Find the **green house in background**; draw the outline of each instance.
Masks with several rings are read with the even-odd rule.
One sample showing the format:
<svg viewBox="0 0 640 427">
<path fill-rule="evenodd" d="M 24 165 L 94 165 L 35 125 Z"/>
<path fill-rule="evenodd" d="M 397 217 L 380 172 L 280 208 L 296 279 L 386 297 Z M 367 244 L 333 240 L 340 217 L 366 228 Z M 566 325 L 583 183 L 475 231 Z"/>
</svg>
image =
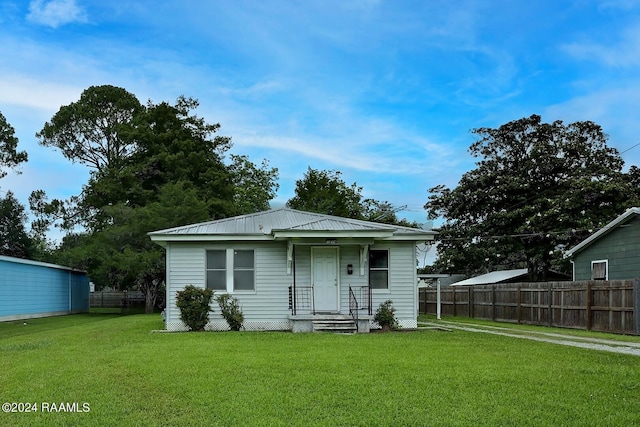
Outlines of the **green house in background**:
<svg viewBox="0 0 640 427">
<path fill-rule="evenodd" d="M 634 207 L 629 209 L 592 235 L 567 252 L 564 257 L 570 258 L 573 266 L 573 280 L 609 280 L 630 279 L 640 277 L 640 208 Z"/>
</svg>

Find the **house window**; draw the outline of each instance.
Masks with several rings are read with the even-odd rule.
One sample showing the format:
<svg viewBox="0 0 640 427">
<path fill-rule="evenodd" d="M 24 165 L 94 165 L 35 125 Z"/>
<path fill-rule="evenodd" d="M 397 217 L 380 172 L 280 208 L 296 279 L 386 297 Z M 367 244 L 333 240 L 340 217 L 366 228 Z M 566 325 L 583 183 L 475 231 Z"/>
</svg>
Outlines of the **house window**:
<svg viewBox="0 0 640 427">
<path fill-rule="evenodd" d="M 226 250 L 210 250 L 206 252 L 206 280 L 207 288 L 216 291 L 227 291 L 226 272 Z"/>
<path fill-rule="evenodd" d="M 254 291 L 255 285 L 254 250 L 247 250 L 222 249 L 220 250 L 210 250 L 206 251 L 206 282 L 207 288 L 217 291 L 227 292 L 242 291 Z"/>
<path fill-rule="evenodd" d="M 388 250 L 369 250 L 369 286 L 373 289 L 388 289 L 389 267 L 389 254 Z"/>
<path fill-rule="evenodd" d="M 592 280 L 608 280 L 608 260 L 598 260 L 591 262 L 591 274 Z"/>
<path fill-rule="evenodd" d="M 234 271 L 233 269 L 234 277 L 234 290 L 254 290 L 254 250 L 235 250 L 234 253 Z"/>
</svg>

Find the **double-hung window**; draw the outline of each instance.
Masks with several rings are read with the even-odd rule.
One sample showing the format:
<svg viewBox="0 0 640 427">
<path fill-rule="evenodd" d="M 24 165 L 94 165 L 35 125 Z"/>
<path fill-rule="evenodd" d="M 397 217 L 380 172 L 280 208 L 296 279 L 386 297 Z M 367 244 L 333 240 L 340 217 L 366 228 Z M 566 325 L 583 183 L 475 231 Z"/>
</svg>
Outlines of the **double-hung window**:
<svg viewBox="0 0 640 427">
<path fill-rule="evenodd" d="M 388 289 L 389 275 L 389 250 L 369 250 L 369 286 L 373 289 Z"/>
<path fill-rule="evenodd" d="M 206 285 L 209 289 L 222 292 L 251 291 L 255 290 L 255 279 L 254 250 L 224 249 L 206 250 Z"/>
</svg>

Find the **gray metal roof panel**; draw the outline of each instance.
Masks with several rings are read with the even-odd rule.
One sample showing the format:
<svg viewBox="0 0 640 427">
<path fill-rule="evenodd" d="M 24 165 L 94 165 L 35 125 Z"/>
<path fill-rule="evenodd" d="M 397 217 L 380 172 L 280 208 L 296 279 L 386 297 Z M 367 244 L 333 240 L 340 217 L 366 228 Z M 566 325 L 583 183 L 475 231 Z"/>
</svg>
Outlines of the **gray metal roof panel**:
<svg viewBox="0 0 640 427">
<path fill-rule="evenodd" d="M 273 230 L 354 231 L 362 230 L 375 231 L 389 230 L 399 234 L 408 235 L 416 234 L 421 235 L 427 234 L 435 236 L 436 232 L 346 218 L 302 211 L 286 208 L 280 208 L 266 211 L 228 218 L 156 231 L 148 234 L 152 235 L 260 235 L 271 234 Z"/>
<path fill-rule="evenodd" d="M 510 280 L 528 274 L 528 269 L 524 268 L 524 269 L 505 270 L 499 271 L 494 271 L 489 273 L 474 277 L 451 284 L 451 286 L 480 285 L 487 284 L 499 283 L 506 280 Z"/>
</svg>

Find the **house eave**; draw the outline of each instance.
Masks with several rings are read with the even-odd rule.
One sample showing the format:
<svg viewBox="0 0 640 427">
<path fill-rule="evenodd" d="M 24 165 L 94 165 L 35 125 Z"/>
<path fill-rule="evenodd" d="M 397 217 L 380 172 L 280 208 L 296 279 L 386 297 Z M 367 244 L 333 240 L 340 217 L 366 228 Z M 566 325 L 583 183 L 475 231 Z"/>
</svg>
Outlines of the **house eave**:
<svg viewBox="0 0 640 427">
<path fill-rule="evenodd" d="M 154 242 L 162 246 L 166 246 L 166 243 L 173 242 L 200 242 L 223 241 L 270 241 L 274 239 L 271 235 L 259 234 L 178 234 L 174 235 L 166 234 L 149 234 L 150 239 Z"/>
<path fill-rule="evenodd" d="M 364 230 L 360 231 L 348 230 L 341 231 L 317 230 L 272 230 L 273 239 L 277 240 L 295 238 L 368 238 L 381 239 L 393 237 L 393 232 L 386 230 Z"/>
<path fill-rule="evenodd" d="M 572 258 L 579 252 L 583 250 L 602 237 L 610 232 L 621 224 L 625 223 L 628 219 L 634 215 L 640 215 L 640 208 L 636 207 L 633 207 L 628 209 L 622 214 L 587 238 L 574 247 L 564 253 L 563 258 Z"/>
</svg>

